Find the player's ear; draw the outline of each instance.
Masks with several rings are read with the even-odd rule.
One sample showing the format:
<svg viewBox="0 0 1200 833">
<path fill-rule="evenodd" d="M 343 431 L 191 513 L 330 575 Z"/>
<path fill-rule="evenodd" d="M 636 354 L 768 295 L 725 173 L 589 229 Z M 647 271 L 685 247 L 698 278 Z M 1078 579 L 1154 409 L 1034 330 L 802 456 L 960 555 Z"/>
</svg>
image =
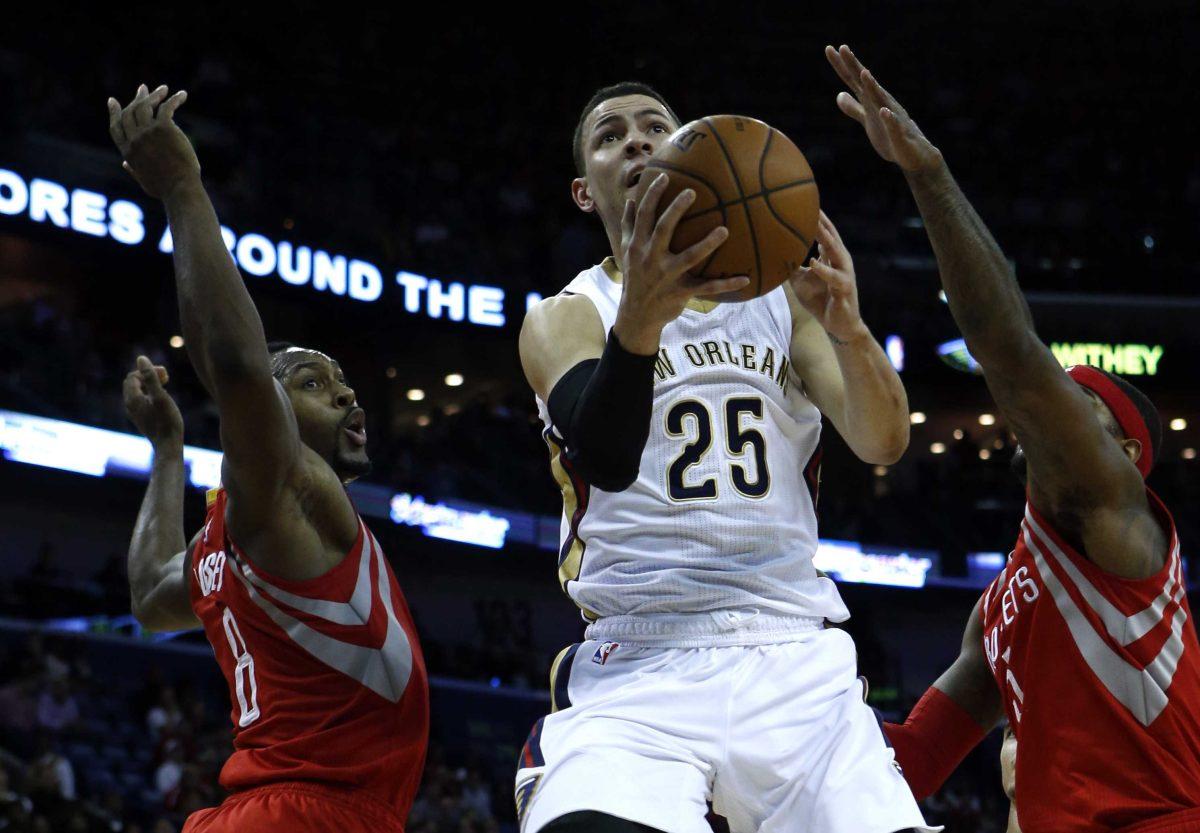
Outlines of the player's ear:
<svg viewBox="0 0 1200 833">
<path fill-rule="evenodd" d="M 595 211 L 595 202 L 589 192 L 587 179 L 584 177 L 580 177 L 573 180 L 571 186 L 572 198 L 579 209 L 590 214 Z"/>
<path fill-rule="evenodd" d="M 1122 443 L 1122 450 L 1136 466 L 1143 452 L 1143 448 L 1140 440 L 1126 438 Z"/>
</svg>

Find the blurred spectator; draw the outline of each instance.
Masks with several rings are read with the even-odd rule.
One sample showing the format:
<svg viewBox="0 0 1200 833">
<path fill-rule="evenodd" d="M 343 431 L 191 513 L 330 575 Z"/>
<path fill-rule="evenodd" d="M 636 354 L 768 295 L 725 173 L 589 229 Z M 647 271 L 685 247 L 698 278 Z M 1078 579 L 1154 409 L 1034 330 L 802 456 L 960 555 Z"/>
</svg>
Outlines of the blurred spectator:
<svg viewBox="0 0 1200 833">
<path fill-rule="evenodd" d="M 37 724 L 42 729 L 60 733 L 74 728 L 79 720 L 80 714 L 77 702 L 71 692 L 67 680 L 59 678 L 53 680 L 49 687 L 42 692 L 37 707 Z"/>
<path fill-rule="evenodd" d="M 169 685 L 162 689 L 158 702 L 147 712 L 145 722 L 152 739 L 156 741 L 166 732 L 173 732 L 180 724 L 184 716 L 177 702 L 175 689 Z"/>
<path fill-rule="evenodd" d="M 172 741 L 167 744 L 164 759 L 155 772 L 154 784 L 156 789 L 168 805 L 173 805 L 177 797 L 177 793 L 183 774 L 183 752 L 182 745 L 177 741 Z"/>
<path fill-rule="evenodd" d="M 36 800 L 38 795 L 51 800 L 74 801 L 76 797 L 76 788 L 74 768 L 69 760 L 54 749 L 49 736 L 41 734 L 36 742 L 35 755 L 26 777 L 26 785 L 29 792 Z"/>
<path fill-rule="evenodd" d="M 0 765 L 0 830 L 19 829 L 23 826 L 33 808 L 33 803 L 29 797 L 11 789 L 10 777 L 7 769 Z"/>
<path fill-rule="evenodd" d="M 35 728 L 37 717 L 37 703 L 36 694 L 39 680 L 34 676 L 22 676 L 14 679 L 0 687 L 0 727 L 16 732 L 29 733 Z"/>
</svg>

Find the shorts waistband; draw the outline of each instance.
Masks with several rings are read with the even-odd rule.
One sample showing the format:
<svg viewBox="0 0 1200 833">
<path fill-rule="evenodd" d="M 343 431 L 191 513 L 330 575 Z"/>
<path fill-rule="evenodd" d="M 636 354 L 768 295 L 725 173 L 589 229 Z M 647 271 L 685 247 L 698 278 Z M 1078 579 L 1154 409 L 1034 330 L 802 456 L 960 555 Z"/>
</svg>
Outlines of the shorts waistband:
<svg viewBox="0 0 1200 833">
<path fill-rule="evenodd" d="M 364 788 L 308 781 L 279 781 L 232 792 L 225 803 L 237 803 L 254 797 L 282 793 L 303 794 L 338 804 L 351 811 L 376 823 L 380 830 L 404 831 L 404 824 L 396 810 L 381 798 Z"/>
<path fill-rule="evenodd" d="M 706 647 L 762 645 L 793 641 L 801 635 L 823 629 L 825 619 L 818 617 L 788 616 L 763 613 L 756 609 L 714 611 L 696 614 L 654 614 L 605 617 L 588 626 L 585 638 L 596 641 L 619 641 L 625 644 L 652 647 Z"/>
</svg>

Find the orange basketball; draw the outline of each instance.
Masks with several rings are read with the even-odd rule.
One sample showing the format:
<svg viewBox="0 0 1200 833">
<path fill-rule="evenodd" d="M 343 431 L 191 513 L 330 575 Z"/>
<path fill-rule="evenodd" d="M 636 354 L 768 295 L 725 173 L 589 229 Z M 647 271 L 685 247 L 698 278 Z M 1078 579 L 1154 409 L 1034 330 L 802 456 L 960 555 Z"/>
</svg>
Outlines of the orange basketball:
<svg viewBox="0 0 1200 833">
<path fill-rule="evenodd" d="M 678 225 L 670 247 L 677 254 L 704 238 L 715 226 L 726 225 L 730 237 L 692 274 L 702 279 L 747 275 L 752 279 L 745 289 L 719 297 L 724 301 L 745 301 L 773 290 L 787 279 L 794 267 L 804 262 L 818 229 L 819 195 L 811 168 L 803 154 L 787 136 L 759 120 L 742 116 L 718 115 L 692 121 L 679 129 L 655 152 L 639 182 L 638 199 L 661 170 L 670 178 L 659 204 L 660 215 L 683 189 L 693 188 L 697 198 Z"/>
</svg>

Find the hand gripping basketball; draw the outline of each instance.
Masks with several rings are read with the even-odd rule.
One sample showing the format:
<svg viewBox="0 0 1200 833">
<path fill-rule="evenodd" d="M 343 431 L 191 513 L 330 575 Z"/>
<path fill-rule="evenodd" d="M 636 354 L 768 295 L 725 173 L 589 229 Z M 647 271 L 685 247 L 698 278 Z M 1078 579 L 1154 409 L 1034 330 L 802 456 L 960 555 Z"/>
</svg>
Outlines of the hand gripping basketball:
<svg viewBox="0 0 1200 833">
<path fill-rule="evenodd" d="M 696 197 L 694 191 L 687 189 L 680 193 L 656 220 L 660 199 L 668 183 L 667 174 L 659 174 L 636 205 L 632 199 L 627 201 L 621 224 L 622 269 L 624 285 L 617 324 L 618 337 L 625 348 L 633 352 L 648 354 L 655 352 L 662 328 L 679 316 L 690 299 L 696 296 L 718 295 L 744 288 L 749 282 L 747 275 L 703 280 L 687 274 L 706 260 L 728 238 L 728 230 L 723 226 L 714 229 L 701 240 L 678 254 L 670 252 L 670 243 L 679 222 Z"/>
</svg>

